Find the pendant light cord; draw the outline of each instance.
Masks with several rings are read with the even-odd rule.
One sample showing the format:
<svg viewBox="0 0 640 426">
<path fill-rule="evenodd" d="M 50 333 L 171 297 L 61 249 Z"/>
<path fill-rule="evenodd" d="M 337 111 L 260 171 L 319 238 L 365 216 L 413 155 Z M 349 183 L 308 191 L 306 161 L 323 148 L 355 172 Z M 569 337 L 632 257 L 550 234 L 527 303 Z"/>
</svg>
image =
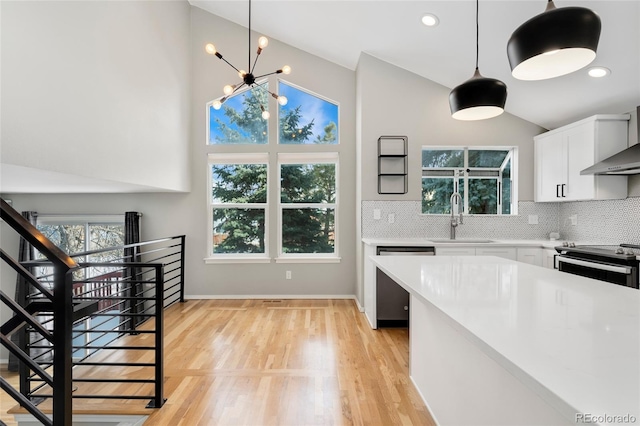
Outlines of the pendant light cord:
<svg viewBox="0 0 640 426">
<path fill-rule="evenodd" d="M 479 0 L 476 0 L 476 70 L 478 70 L 479 52 Z"/>
<path fill-rule="evenodd" d="M 251 0 L 249 0 L 249 20 L 248 25 L 249 23 L 248 30 L 248 65 L 247 72 L 251 72 Z"/>
</svg>

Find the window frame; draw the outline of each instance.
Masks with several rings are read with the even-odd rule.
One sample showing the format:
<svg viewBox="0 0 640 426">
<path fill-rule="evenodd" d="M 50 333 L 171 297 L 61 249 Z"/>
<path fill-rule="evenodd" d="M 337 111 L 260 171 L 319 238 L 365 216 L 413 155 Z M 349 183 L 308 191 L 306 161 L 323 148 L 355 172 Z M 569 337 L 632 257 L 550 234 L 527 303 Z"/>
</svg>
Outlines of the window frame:
<svg viewBox="0 0 640 426">
<path fill-rule="evenodd" d="M 436 150 L 463 151 L 463 167 L 451 167 L 433 168 L 423 167 L 421 158 L 421 189 L 423 178 L 440 178 L 453 180 L 454 192 L 459 192 L 459 180 L 463 179 L 463 211 L 466 215 L 483 217 L 492 216 L 518 216 L 517 176 L 518 164 L 518 146 L 434 146 L 422 145 L 421 153 L 426 150 Z M 496 181 L 496 213 L 469 213 L 469 181 L 478 179 L 491 179 Z M 469 167 L 469 150 L 474 151 L 509 151 L 499 167 Z M 503 171 L 510 160 L 510 178 L 510 214 L 503 213 L 503 196 L 502 191 Z M 452 176 L 443 176 L 429 175 L 428 170 L 435 170 L 452 171 Z M 498 172 L 497 176 L 473 176 L 473 172 Z M 420 214 L 431 216 L 448 216 L 452 213 L 424 213 L 421 206 Z"/>
<path fill-rule="evenodd" d="M 278 199 L 277 204 L 277 256 L 275 259 L 276 263 L 338 263 L 341 259 L 339 255 L 339 199 L 340 195 L 339 186 L 339 152 L 308 152 L 286 153 L 277 153 L 277 195 Z M 334 210 L 334 253 L 283 253 L 283 209 L 294 208 L 325 208 Z M 281 166 L 289 164 L 335 164 L 335 203 L 282 203 L 281 198 L 282 191 L 281 170 Z"/>
<path fill-rule="evenodd" d="M 87 215 L 61 214 L 37 214 L 36 227 L 43 225 L 53 226 L 58 225 L 84 226 L 84 248 L 79 252 L 85 252 L 92 251 L 91 244 L 91 225 L 122 225 L 123 231 L 123 238 L 125 231 L 125 214 L 91 214 Z M 92 335 L 101 333 L 98 331 L 94 333 L 83 333 L 72 338 L 73 342 L 80 340 L 85 345 L 92 341 Z M 72 352 L 73 359 L 80 359 L 88 355 L 96 352 L 96 350 L 88 349 L 77 349 Z M 94 317 L 89 317 L 74 325 L 74 328 L 84 322 L 84 329 L 90 329 Z M 66 253 L 73 257 L 75 253 Z"/>
<path fill-rule="evenodd" d="M 269 263 L 271 260 L 269 253 L 269 247 L 270 243 L 269 234 L 269 206 L 271 205 L 269 201 L 270 193 L 269 189 L 270 181 L 270 167 L 269 154 L 265 152 L 257 153 L 209 153 L 207 164 L 207 188 L 208 192 L 207 199 L 208 210 L 207 233 L 207 257 L 204 259 L 206 263 Z M 265 246 L 265 253 L 213 253 L 213 213 L 215 208 L 242 208 L 263 209 L 265 212 L 265 232 L 264 236 Z M 265 203 L 213 203 L 212 180 L 211 166 L 214 164 L 225 164 L 229 165 L 238 164 L 252 164 L 265 165 L 267 169 L 266 195 L 266 199 Z"/>
</svg>

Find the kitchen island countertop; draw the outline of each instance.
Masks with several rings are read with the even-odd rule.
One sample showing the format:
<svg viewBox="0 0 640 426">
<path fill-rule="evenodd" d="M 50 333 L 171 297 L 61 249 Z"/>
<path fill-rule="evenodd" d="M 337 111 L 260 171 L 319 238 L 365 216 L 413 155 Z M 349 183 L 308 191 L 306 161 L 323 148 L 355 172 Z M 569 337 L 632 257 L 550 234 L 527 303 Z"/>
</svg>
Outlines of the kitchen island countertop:
<svg viewBox="0 0 640 426">
<path fill-rule="evenodd" d="M 579 412 L 597 415 L 632 415 L 640 422 L 640 291 L 569 274 L 559 274 L 555 271 L 492 256 L 463 257 L 437 256 L 370 256 L 374 263 L 418 300 L 440 312 L 455 329 L 570 421 L 574 423 Z"/>
</svg>

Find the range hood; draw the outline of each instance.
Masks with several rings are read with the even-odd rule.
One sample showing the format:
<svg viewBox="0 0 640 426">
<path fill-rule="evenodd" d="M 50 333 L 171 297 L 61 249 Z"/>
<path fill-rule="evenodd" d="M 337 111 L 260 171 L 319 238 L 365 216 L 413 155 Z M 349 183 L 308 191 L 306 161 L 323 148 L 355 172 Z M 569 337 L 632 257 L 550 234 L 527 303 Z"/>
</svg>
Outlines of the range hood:
<svg viewBox="0 0 640 426">
<path fill-rule="evenodd" d="M 637 114 L 636 118 L 638 137 L 638 143 L 581 171 L 580 175 L 627 175 L 640 174 L 640 106 L 636 108 Z"/>
<path fill-rule="evenodd" d="M 640 174 L 640 142 L 596 164 L 585 169 L 580 172 L 581 175 L 590 175 L 594 174 L 599 175 L 605 174 L 610 175 L 625 175 Z"/>
</svg>

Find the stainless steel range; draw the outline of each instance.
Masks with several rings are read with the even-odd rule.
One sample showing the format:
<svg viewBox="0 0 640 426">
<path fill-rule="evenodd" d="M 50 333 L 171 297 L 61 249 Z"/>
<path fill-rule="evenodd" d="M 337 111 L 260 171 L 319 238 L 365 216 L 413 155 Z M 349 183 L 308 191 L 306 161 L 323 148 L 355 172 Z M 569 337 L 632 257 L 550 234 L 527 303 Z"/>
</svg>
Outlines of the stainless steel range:
<svg viewBox="0 0 640 426">
<path fill-rule="evenodd" d="M 621 244 L 617 246 L 592 246 L 568 244 L 554 248 L 559 253 L 556 257 L 557 268 L 561 271 L 629 287 L 639 289 L 640 285 L 639 279 L 640 251 L 640 245 L 628 244 Z"/>
</svg>

